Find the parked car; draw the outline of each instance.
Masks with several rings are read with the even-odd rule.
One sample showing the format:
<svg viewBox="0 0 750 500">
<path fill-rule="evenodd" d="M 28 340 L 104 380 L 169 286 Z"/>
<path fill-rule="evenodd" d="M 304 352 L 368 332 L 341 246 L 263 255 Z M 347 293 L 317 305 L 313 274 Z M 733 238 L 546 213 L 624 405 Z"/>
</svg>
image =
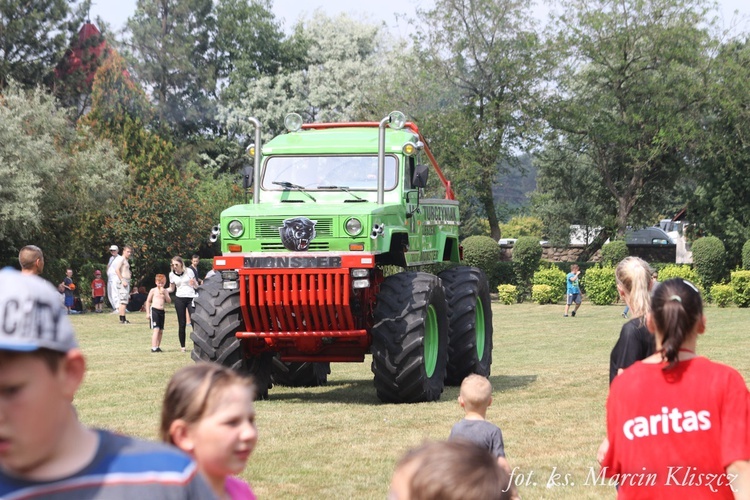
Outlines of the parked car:
<svg viewBox="0 0 750 500">
<path fill-rule="evenodd" d="M 658 227 L 648 227 L 643 229 L 626 231 L 625 238 L 627 245 L 650 245 L 655 246 L 670 245 L 674 245 L 675 243 L 665 231 Z"/>
</svg>

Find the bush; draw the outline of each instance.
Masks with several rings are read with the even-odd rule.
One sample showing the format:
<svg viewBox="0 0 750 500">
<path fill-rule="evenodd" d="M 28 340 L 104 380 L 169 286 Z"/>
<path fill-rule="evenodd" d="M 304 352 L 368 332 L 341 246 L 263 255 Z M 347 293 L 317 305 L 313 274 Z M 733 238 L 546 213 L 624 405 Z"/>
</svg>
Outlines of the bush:
<svg viewBox="0 0 750 500">
<path fill-rule="evenodd" d="M 618 294 L 615 277 L 615 268 L 611 266 L 600 267 L 596 266 L 588 270 L 581 283 L 585 286 L 588 298 L 596 305 L 607 305 L 614 304 L 617 300 Z"/>
<path fill-rule="evenodd" d="M 498 284 L 509 284 L 516 285 L 516 279 L 515 266 L 513 262 L 505 261 L 499 261 L 495 268 L 495 273 L 493 277 L 490 281 L 491 288 L 495 288 Z"/>
<path fill-rule="evenodd" d="M 742 248 L 742 268 L 746 270 L 750 270 L 750 240 L 745 242 Z"/>
<path fill-rule="evenodd" d="M 725 307 L 731 303 L 733 299 L 733 291 L 732 286 L 724 284 L 716 284 L 710 288 L 710 294 L 713 302 L 719 307 Z"/>
<path fill-rule="evenodd" d="M 602 265 L 616 267 L 617 264 L 628 256 L 629 256 L 629 251 L 624 240 L 615 240 L 603 246 L 601 250 L 601 261 Z"/>
<path fill-rule="evenodd" d="M 501 257 L 501 251 L 497 242 L 489 236 L 470 236 L 462 241 L 464 260 L 464 264 L 481 269 L 490 279 L 490 286 L 492 286 L 493 277 L 497 275 L 496 269 Z"/>
<path fill-rule="evenodd" d="M 536 284 L 532 286 L 532 301 L 533 301 L 539 304 L 551 304 L 557 302 L 557 291 L 549 285 L 543 284 Z"/>
<path fill-rule="evenodd" d="M 512 218 L 505 224 L 500 224 L 500 230 L 503 238 L 518 238 L 522 236 L 533 236 L 537 237 L 537 240 L 541 239 L 544 231 L 544 226 L 542 220 L 538 218 L 529 216 L 517 216 Z"/>
<path fill-rule="evenodd" d="M 563 299 L 566 293 L 566 273 L 556 267 L 550 267 L 541 269 L 534 273 L 533 280 L 533 286 L 546 285 L 550 287 L 552 295 L 551 303 L 555 303 Z M 533 292 L 534 288 L 532 286 L 532 299 L 536 301 L 533 297 Z"/>
<path fill-rule="evenodd" d="M 507 284 L 502 284 L 497 287 L 498 291 L 499 299 L 500 303 L 507 305 L 512 305 L 518 303 L 518 291 L 516 286 Z"/>
<path fill-rule="evenodd" d="M 750 306 L 750 271 L 743 270 L 739 271 L 731 272 L 731 287 L 733 291 L 733 301 L 740 307 L 746 307 Z"/>
<path fill-rule="evenodd" d="M 658 272 L 659 282 L 663 282 L 673 278 L 681 278 L 687 280 L 696 285 L 702 294 L 705 295 L 705 291 L 695 270 L 688 265 L 682 265 L 670 264 L 661 268 Z"/>
<path fill-rule="evenodd" d="M 512 260 L 515 265 L 517 280 L 517 284 L 523 297 L 527 296 L 531 290 L 531 281 L 536 270 L 538 269 L 543 251 L 538 238 L 526 236 L 518 239 L 513 247 Z"/>
<path fill-rule="evenodd" d="M 720 239 L 712 236 L 696 239 L 692 246 L 693 258 L 693 265 L 701 283 L 706 289 L 710 288 L 713 284 L 721 282 L 726 274 L 726 253 L 724 245 Z"/>
</svg>

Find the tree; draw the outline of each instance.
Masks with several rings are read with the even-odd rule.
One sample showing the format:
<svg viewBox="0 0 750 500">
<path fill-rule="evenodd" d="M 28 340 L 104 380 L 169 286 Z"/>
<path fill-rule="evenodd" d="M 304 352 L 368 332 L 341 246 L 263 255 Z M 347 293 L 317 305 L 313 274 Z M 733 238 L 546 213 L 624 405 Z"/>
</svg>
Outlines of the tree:
<svg viewBox="0 0 750 500">
<path fill-rule="evenodd" d="M 158 125 L 180 137 L 185 137 L 215 128 L 215 97 L 217 66 L 216 55 L 211 46 L 211 40 L 215 33 L 215 18 L 211 0 L 138 0 L 135 14 L 127 20 L 126 29 L 130 34 L 129 49 L 135 75 L 145 87 L 150 89 L 155 105 Z"/>
<path fill-rule="evenodd" d="M 15 83 L 9 82 L 0 100 L 0 237 L 1 259 L 5 262 L 15 258 L 18 248 L 31 241 L 40 242 L 48 259 L 66 259 L 70 262 L 81 260 L 101 237 L 99 216 L 116 203 L 120 195 L 119 186 L 124 179 L 125 168 L 108 141 L 99 141 L 85 126 L 75 130 L 65 111 L 57 108 L 53 96 L 38 88 L 26 92 Z"/>
<path fill-rule="evenodd" d="M 602 222 L 613 217 L 615 231 L 621 235 L 629 223 L 654 219 L 671 193 L 687 156 L 687 146 L 700 134 L 699 119 L 705 96 L 704 83 L 714 39 L 710 36 L 707 9 L 701 0 L 563 0 L 562 13 L 556 20 L 559 30 L 555 45 L 565 51 L 555 98 L 551 100 L 547 116 L 553 129 L 546 146 L 554 151 L 547 156 L 552 162 L 540 165 L 540 171 L 549 178 L 556 174 L 542 172 L 560 161 L 575 161 L 591 167 L 609 194 L 599 208 Z M 593 253 L 603 240 L 599 238 L 588 253 Z M 580 198 L 590 196 L 589 192 L 571 193 Z"/>
<path fill-rule="evenodd" d="M 750 166 L 750 93 L 747 88 L 750 81 L 750 45 L 748 41 L 731 40 L 723 46 L 712 66 L 709 90 L 710 103 L 704 114 L 703 124 L 705 132 L 696 143 L 695 158 L 685 173 L 693 181 L 685 183 L 683 192 L 688 202 L 690 220 L 698 224 L 703 232 L 719 237 L 727 246 L 728 268 L 733 268 L 741 263 L 742 248 L 750 236 L 750 178 L 747 171 Z"/>
<path fill-rule="evenodd" d="M 252 81 L 262 76 L 273 76 L 281 71 L 290 72 L 302 69 L 307 50 L 307 46 L 298 29 L 290 38 L 285 38 L 281 28 L 272 11 L 270 0 L 222 0 L 216 3 L 216 35 L 213 42 L 218 62 L 218 77 L 227 81 L 221 92 L 223 99 L 237 99 L 246 94 L 247 85 Z"/>
<path fill-rule="evenodd" d="M 221 115 L 230 130 L 239 133 L 251 133 L 246 120 L 248 116 L 255 116 L 263 123 L 265 138 L 270 138 L 283 130 L 283 119 L 286 114 L 292 112 L 300 113 L 305 121 L 346 121 L 360 115 L 362 109 L 366 104 L 368 92 L 382 67 L 380 62 L 385 50 L 378 36 L 377 26 L 360 23 L 343 14 L 331 19 L 318 11 L 310 21 L 297 27 L 299 37 L 310 44 L 304 60 L 304 68 L 271 76 L 262 76 L 248 84 L 241 98 L 226 103 L 221 108 Z"/>
<path fill-rule="evenodd" d="M 438 111 L 443 117 L 439 122 L 427 122 L 444 129 L 442 145 L 450 145 L 455 163 L 449 160 L 442 163 L 453 164 L 452 177 L 460 191 L 473 194 L 488 220 L 493 239 L 500 238 L 499 222 L 491 188 L 504 166 L 518 166 L 517 151 L 527 145 L 526 139 L 533 133 L 543 67 L 539 43 L 530 14 L 530 3 L 517 0 L 438 0 L 432 10 L 419 12 L 420 24 L 416 26 L 415 42 L 428 72 L 437 76 L 455 97 L 452 107 Z M 435 129 L 429 125 L 424 128 L 430 133 Z"/>
<path fill-rule="evenodd" d="M 68 0 L 36 0 L 32 2 L 17 0 L 7 0 L 0 3 L 0 91 L 6 86 L 9 80 L 13 79 L 26 88 L 31 88 L 44 82 L 50 83 L 51 72 L 59 58 L 63 54 L 69 39 L 73 37 L 83 23 L 90 0 L 85 0 L 76 11 L 72 11 Z"/>
</svg>

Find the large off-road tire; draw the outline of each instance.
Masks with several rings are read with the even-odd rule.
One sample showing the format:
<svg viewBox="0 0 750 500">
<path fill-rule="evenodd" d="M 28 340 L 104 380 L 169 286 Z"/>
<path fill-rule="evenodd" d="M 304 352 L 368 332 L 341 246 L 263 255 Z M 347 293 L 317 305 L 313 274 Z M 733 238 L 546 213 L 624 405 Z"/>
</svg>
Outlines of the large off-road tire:
<svg viewBox="0 0 750 500">
<path fill-rule="evenodd" d="M 375 323 L 372 332 L 372 368 L 377 396 L 382 402 L 397 403 L 408 403 L 438 400 L 444 388 L 448 351 L 448 321 L 445 294 L 439 278 L 427 273 L 406 272 L 390 276 L 382 282 L 374 313 Z"/>
<path fill-rule="evenodd" d="M 191 316 L 193 331 L 190 336 L 194 343 L 194 347 L 191 356 L 194 361 L 214 362 L 246 374 L 252 375 L 255 381 L 258 399 L 266 399 L 271 383 L 272 354 L 247 359 L 243 358 L 241 342 L 235 336 L 236 332 L 245 328 L 240 309 L 240 299 L 238 290 L 223 290 L 221 277 L 217 274 L 204 281 L 199 290 L 199 295 L 195 300 L 195 311 Z"/>
<path fill-rule="evenodd" d="M 475 373 L 486 377 L 490 375 L 493 343 L 492 335 L 493 331 L 492 318 L 488 281 L 484 273 L 478 268 L 461 266 L 445 270 L 439 274 L 446 294 L 449 324 L 449 341 L 446 385 L 459 385 L 468 374 Z"/>
<path fill-rule="evenodd" d="M 331 372 L 329 362 L 281 362 L 281 367 L 278 363 L 274 365 L 273 372 L 273 380 L 276 384 L 289 387 L 317 387 L 327 384 L 327 377 Z"/>
</svg>

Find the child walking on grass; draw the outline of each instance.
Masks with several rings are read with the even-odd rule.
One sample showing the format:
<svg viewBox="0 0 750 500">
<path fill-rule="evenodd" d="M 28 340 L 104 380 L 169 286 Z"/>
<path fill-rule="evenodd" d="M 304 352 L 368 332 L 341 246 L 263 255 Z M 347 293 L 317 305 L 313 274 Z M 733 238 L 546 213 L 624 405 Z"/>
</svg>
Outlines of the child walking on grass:
<svg viewBox="0 0 750 500">
<path fill-rule="evenodd" d="M 147 312 L 151 327 L 153 331 L 151 353 L 161 353 L 160 345 L 162 340 L 164 327 L 165 313 L 164 309 L 165 303 L 171 303 L 169 291 L 165 288 L 166 282 L 166 276 L 163 274 L 156 274 L 155 279 L 156 287 L 151 289 L 145 303 L 145 309 Z"/>
<path fill-rule="evenodd" d="M 168 385 L 163 404 L 160 433 L 162 440 L 178 447 L 194 458 L 200 470 L 218 498 L 234 500 L 255 500 L 255 496 L 248 484 L 235 476 L 243 471 L 258 439 L 253 401 L 254 389 L 252 379 L 245 377 L 230 369 L 217 364 L 199 363 L 182 368 L 175 373 Z"/>
<path fill-rule="evenodd" d="M 470 441 L 489 451 L 496 459 L 502 470 L 510 477 L 512 472 L 505 456 L 503 439 L 500 428 L 486 420 L 486 412 L 492 401 L 492 386 L 488 379 L 476 374 L 471 374 L 464 379 L 461 385 L 458 401 L 465 412 L 465 417 L 453 426 L 448 440 L 461 439 Z M 515 485 L 511 482 L 505 491 L 510 491 L 510 499 L 519 499 Z"/>
</svg>

